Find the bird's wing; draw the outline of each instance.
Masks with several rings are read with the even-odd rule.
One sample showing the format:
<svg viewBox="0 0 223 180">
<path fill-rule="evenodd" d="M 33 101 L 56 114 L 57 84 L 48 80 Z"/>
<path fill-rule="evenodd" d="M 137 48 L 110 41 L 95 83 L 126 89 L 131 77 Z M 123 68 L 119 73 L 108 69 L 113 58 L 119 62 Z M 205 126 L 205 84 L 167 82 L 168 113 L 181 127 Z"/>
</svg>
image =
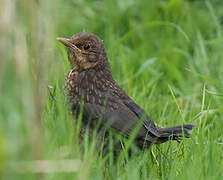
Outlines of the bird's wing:
<svg viewBox="0 0 223 180">
<path fill-rule="evenodd" d="M 120 87 L 115 81 L 110 81 L 113 79 L 108 79 L 106 82 L 105 79 L 103 84 L 96 84 L 101 81 L 97 81 L 93 83 L 100 91 L 96 91 L 90 95 L 87 90 L 84 106 L 84 119 L 89 120 L 86 119 L 93 120 L 95 123 L 101 117 L 102 122 L 100 123 L 105 124 L 128 137 L 135 128 L 139 128 L 137 136 L 140 137 L 145 137 L 149 133 L 153 134 L 154 136 L 159 137 L 159 133 L 154 123 L 149 116 L 145 113 L 143 109 L 138 106 Z M 104 107 L 102 102 L 106 102 L 106 108 Z M 137 125 L 141 123 L 141 128 Z M 108 86 L 104 89 L 103 86 Z M 100 79 L 103 80 L 103 77 Z M 102 116 L 103 113 L 103 118 Z"/>
<path fill-rule="evenodd" d="M 119 108 L 117 109 L 112 109 L 108 107 L 105 108 L 103 106 L 96 104 L 86 103 L 84 104 L 84 108 L 83 115 L 85 120 L 90 121 L 95 121 L 95 122 L 99 119 L 101 119 L 103 125 L 106 125 L 111 128 L 118 132 L 127 137 L 131 134 L 134 129 L 137 128 L 137 124 L 139 123 L 139 119 L 134 112 L 131 111 L 128 107 L 123 104 L 119 104 Z M 142 124 L 138 131 L 137 137 L 145 137 L 147 130 L 143 125 L 143 121 Z M 103 111 L 104 108 L 104 112 Z"/>
<path fill-rule="evenodd" d="M 118 95 L 122 101 L 122 102 L 128 109 L 128 111 L 130 111 L 136 115 L 138 117 L 138 121 L 140 119 L 144 119 L 143 124 L 143 125 L 146 129 L 146 131 L 151 133 L 155 136 L 158 137 L 160 136 L 156 126 L 154 122 L 152 120 L 141 107 L 134 102 L 125 92 L 114 80 L 113 82 L 113 89 L 112 89 L 116 95 Z"/>
<path fill-rule="evenodd" d="M 143 124 L 146 129 L 154 135 L 158 137 L 159 137 L 159 133 L 155 124 L 152 119 L 148 116 L 144 110 L 131 99 L 129 98 L 128 100 L 124 102 L 127 107 L 133 112 L 134 112 L 139 119 L 144 118 L 145 118 L 144 124 Z"/>
</svg>

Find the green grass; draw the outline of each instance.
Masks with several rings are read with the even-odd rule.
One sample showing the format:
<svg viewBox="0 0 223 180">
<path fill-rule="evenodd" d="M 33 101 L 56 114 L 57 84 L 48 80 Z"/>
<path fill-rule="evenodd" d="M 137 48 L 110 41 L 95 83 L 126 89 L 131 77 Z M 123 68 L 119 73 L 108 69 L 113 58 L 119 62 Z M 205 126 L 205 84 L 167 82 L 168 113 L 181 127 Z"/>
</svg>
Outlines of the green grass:
<svg viewBox="0 0 223 180">
<path fill-rule="evenodd" d="M 82 0 L 65 1 L 59 0 L 1 0 L 0 5 L 0 138 L 0 179 L 125 179 L 223 179 L 223 137 L 222 133 L 223 121 L 223 36 L 223 2 L 215 0 L 206 1 L 200 0 L 195 1 L 177 0 L 143 0 L 139 1 L 127 0 Z M 106 156 L 102 156 L 102 150 L 96 146 L 95 135 L 84 139 L 81 144 L 78 139 L 78 130 L 64 100 L 62 89 L 65 76 L 70 68 L 65 49 L 62 44 L 56 41 L 56 37 L 68 37 L 82 31 L 95 33 L 104 41 L 112 69 L 112 73 L 115 79 L 120 85 L 153 119 L 158 125 L 166 127 L 190 122 L 196 126 L 192 133 L 191 139 L 185 139 L 182 143 L 170 142 L 157 146 L 153 146 L 148 150 L 141 152 L 132 145 L 134 152 L 130 158 L 124 149 L 116 162 L 112 157 L 112 144 L 110 145 L 111 153 Z M 49 173 L 34 173 L 32 168 L 25 169 L 24 163 L 35 164 L 36 160 L 48 160 L 58 167 L 56 171 Z M 70 172 L 64 172 L 69 168 L 65 161 L 61 165 L 59 160 L 74 160 L 80 160 L 80 163 L 72 165 L 79 168 Z M 56 99 L 55 102 L 50 95 L 46 85 L 53 86 L 52 92 Z M 49 165 L 43 169 L 48 170 L 53 167 Z M 130 142 L 123 140 L 124 144 Z"/>
</svg>

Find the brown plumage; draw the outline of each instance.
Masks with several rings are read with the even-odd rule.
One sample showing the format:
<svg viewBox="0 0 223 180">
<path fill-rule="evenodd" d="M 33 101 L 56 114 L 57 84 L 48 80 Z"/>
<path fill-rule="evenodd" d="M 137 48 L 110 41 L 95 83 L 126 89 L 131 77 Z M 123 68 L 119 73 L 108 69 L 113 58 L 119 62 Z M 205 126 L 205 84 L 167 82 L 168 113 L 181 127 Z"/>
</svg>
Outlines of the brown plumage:
<svg viewBox="0 0 223 180">
<path fill-rule="evenodd" d="M 167 128 L 158 128 L 152 120 L 141 107 L 134 102 L 121 88 L 112 77 L 109 63 L 103 43 L 96 35 L 89 33 L 80 33 L 73 36 L 69 39 L 63 38 L 58 38 L 68 49 L 68 57 L 72 67 L 72 69 L 68 75 L 66 80 L 65 87 L 70 104 L 71 103 L 73 112 L 77 114 L 79 112 L 81 99 L 83 98 L 84 103 L 83 110 L 83 123 L 93 128 L 100 118 L 102 126 L 108 127 L 128 138 L 136 127 L 138 123 L 141 123 L 136 137 L 136 144 L 141 148 L 145 143 L 146 147 L 152 143 L 159 144 L 165 142 L 170 139 L 179 141 L 182 136 L 188 137 L 190 136 L 189 132 L 193 127 L 193 125 L 178 126 Z"/>
</svg>

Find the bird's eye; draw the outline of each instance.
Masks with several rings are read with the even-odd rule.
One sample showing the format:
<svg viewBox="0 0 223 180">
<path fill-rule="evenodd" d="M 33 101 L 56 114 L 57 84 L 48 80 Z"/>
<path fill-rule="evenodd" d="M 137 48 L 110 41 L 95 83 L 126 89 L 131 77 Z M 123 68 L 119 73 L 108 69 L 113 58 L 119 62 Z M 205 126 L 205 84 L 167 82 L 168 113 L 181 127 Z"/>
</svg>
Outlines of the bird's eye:
<svg viewBox="0 0 223 180">
<path fill-rule="evenodd" d="M 90 45 L 88 44 L 86 44 L 83 46 L 84 50 L 88 50 L 90 47 Z"/>
</svg>

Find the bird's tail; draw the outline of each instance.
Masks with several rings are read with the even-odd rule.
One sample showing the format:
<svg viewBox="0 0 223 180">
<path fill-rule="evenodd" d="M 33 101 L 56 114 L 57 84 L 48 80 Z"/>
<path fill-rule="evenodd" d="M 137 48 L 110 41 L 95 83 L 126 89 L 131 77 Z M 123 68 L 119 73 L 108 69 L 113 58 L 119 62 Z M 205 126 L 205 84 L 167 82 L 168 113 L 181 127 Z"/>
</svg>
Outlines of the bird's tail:
<svg viewBox="0 0 223 180">
<path fill-rule="evenodd" d="M 180 141 L 182 137 L 184 137 L 189 138 L 190 136 L 190 135 L 189 131 L 193 129 L 194 125 L 185 125 L 181 126 L 176 126 L 168 128 L 159 128 L 158 131 L 160 135 L 160 138 L 159 136 L 155 143 L 158 144 L 163 143 L 169 140 L 173 140 Z"/>
</svg>

